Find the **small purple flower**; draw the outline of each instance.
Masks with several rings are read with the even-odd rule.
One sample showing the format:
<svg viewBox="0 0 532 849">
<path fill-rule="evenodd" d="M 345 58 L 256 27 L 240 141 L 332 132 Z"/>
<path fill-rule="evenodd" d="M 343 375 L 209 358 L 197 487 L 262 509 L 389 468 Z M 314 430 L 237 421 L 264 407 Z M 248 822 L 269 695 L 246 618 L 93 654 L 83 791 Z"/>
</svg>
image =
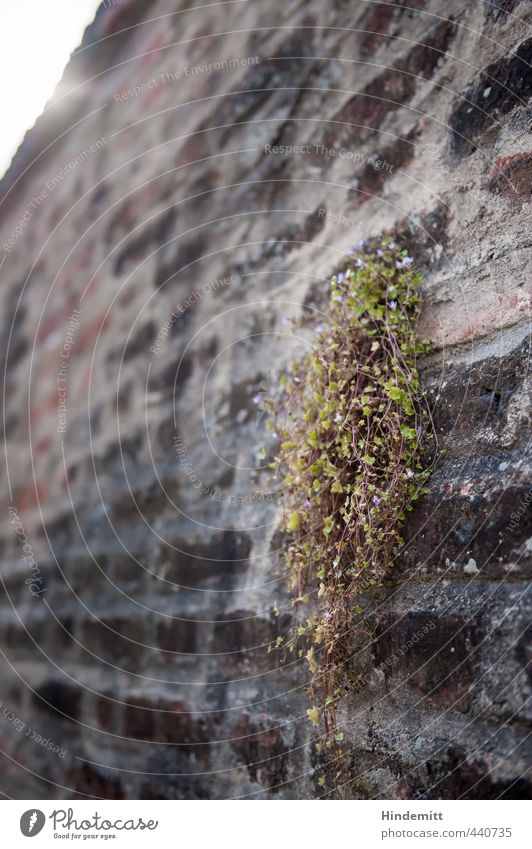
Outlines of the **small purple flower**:
<svg viewBox="0 0 532 849">
<path fill-rule="evenodd" d="M 357 258 L 356 261 L 356 266 L 360 268 L 361 267 L 365 264 L 364 263 L 360 258 Z"/>
<path fill-rule="evenodd" d="M 316 327 L 316 331 L 319 333 L 323 332 L 324 328 L 324 327 L 323 323 L 319 323 Z"/>
<path fill-rule="evenodd" d="M 272 437 L 274 440 L 278 440 L 279 439 L 279 435 L 277 433 L 273 433 L 272 436 Z"/>
<path fill-rule="evenodd" d="M 366 241 L 365 240 L 361 240 L 357 242 L 355 246 L 356 249 L 360 249 L 364 247 L 366 245 Z"/>
<path fill-rule="evenodd" d="M 374 495 L 373 498 L 373 503 L 376 507 L 377 506 L 381 503 L 381 499 L 376 495 Z"/>
<path fill-rule="evenodd" d="M 305 499 L 303 503 L 303 506 L 308 509 L 309 507 L 310 509 L 310 501 L 307 499 Z"/>
<path fill-rule="evenodd" d="M 382 257 L 383 255 L 383 251 L 379 248 L 377 251 L 377 256 Z"/>
<path fill-rule="evenodd" d="M 262 395 L 261 394 L 257 394 L 253 396 L 252 401 L 253 404 L 256 405 L 260 404 L 260 403 L 262 399 Z"/>
<path fill-rule="evenodd" d="M 397 301 L 393 300 L 389 302 L 388 305 L 391 310 L 396 310 L 397 308 Z"/>
<path fill-rule="evenodd" d="M 345 276 L 343 272 L 340 272 L 338 275 L 337 282 L 341 284 L 344 282 L 345 278 Z"/>
<path fill-rule="evenodd" d="M 390 248 L 390 249 L 394 250 L 397 246 L 395 241 L 391 241 L 389 246 Z"/>
<path fill-rule="evenodd" d="M 405 257 L 405 258 L 401 260 L 396 262 L 396 267 L 399 268 L 410 268 L 413 264 L 413 259 L 410 257 Z"/>
</svg>

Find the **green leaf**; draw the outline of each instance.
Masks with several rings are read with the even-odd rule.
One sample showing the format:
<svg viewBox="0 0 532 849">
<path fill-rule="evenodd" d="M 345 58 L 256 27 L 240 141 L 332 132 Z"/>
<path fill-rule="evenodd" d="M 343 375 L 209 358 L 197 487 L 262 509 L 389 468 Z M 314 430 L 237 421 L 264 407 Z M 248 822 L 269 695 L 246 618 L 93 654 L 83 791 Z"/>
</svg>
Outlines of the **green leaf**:
<svg viewBox="0 0 532 849">
<path fill-rule="evenodd" d="M 295 532 L 299 530 L 300 526 L 300 517 L 298 511 L 293 511 L 295 512 L 290 513 L 288 517 L 287 524 L 287 530 Z"/>
<path fill-rule="evenodd" d="M 403 396 L 403 392 L 397 387 L 393 386 L 386 390 L 387 394 L 390 399 L 398 402 L 402 400 Z"/>
<path fill-rule="evenodd" d="M 318 435 L 315 429 L 307 436 L 307 441 L 312 447 L 317 448 L 318 446 Z"/>
<path fill-rule="evenodd" d="M 334 522 L 332 518 L 331 517 L 327 517 L 324 522 L 323 530 L 323 534 L 327 537 L 329 536 L 332 531 L 334 526 Z"/>
<path fill-rule="evenodd" d="M 314 706 L 306 710 L 306 714 L 312 725 L 316 727 L 319 726 L 320 718 L 320 711 L 318 707 Z"/>
<path fill-rule="evenodd" d="M 313 674 L 315 674 L 319 668 L 314 656 L 314 651 L 312 647 L 307 651 L 306 658 L 309 664 L 310 672 Z"/>
</svg>

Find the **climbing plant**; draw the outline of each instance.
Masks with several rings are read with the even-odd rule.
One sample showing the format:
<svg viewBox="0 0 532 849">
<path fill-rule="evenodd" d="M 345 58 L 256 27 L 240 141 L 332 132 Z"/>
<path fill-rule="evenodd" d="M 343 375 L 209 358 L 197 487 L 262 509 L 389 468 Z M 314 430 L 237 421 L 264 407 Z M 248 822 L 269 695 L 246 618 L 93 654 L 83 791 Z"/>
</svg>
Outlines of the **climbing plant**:
<svg viewBox="0 0 532 849">
<path fill-rule="evenodd" d="M 273 466 L 282 481 L 285 523 L 289 538 L 287 560 L 297 624 L 288 642 L 289 648 L 306 657 L 311 676 L 309 719 L 316 727 L 323 723 L 326 745 L 333 747 L 343 739 L 336 722 L 336 707 L 350 680 L 350 661 L 357 651 L 354 623 L 360 613 L 359 596 L 381 585 L 402 543 L 401 530 L 407 515 L 422 492 L 429 472 L 423 465 L 422 452 L 432 428 L 420 384 L 417 357 L 429 349 L 429 342 L 417 339 L 416 322 L 420 309 L 420 276 L 407 252 L 388 239 L 375 249 L 360 247 L 354 250 L 331 281 L 329 306 L 316 328 L 312 351 L 292 367 L 282 381 L 282 389 L 276 407 L 276 433 L 281 445 Z"/>
</svg>

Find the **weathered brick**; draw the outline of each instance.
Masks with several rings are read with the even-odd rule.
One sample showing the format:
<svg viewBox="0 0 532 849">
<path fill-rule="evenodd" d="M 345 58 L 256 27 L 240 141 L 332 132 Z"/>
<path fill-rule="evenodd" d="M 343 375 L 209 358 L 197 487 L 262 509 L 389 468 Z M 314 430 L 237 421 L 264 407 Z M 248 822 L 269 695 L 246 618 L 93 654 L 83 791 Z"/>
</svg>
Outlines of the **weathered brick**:
<svg viewBox="0 0 532 849">
<path fill-rule="evenodd" d="M 252 780 L 276 793 L 287 777 L 287 760 L 289 748 L 289 744 L 282 730 L 282 721 L 275 717 L 265 714 L 254 717 L 247 713 L 243 713 L 234 729 L 235 740 L 232 745 L 238 757 L 246 766 Z"/>
<path fill-rule="evenodd" d="M 93 797 L 103 799 L 122 799 L 127 798 L 122 783 L 116 774 L 85 763 L 74 770 L 70 770 L 67 775 L 68 786 L 72 788 L 73 792 L 78 794 L 82 797 Z"/>
<path fill-rule="evenodd" d="M 519 208 L 526 202 L 530 202 L 531 198 L 532 170 L 532 154 L 528 151 L 502 157 L 498 157 L 493 167 L 488 186 L 489 190 L 509 200 L 514 207 Z"/>
<path fill-rule="evenodd" d="M 479 639 L 478 626 L 470 617 L 440 614 L 436 616 L 430 612 L 416 611 L 395 618 L 392 614 L 381 620 L 376 632 L 375 659 L 378 667 L 385 670 L 386 676 L 401 675 L 411 687 L 432 704 L 466 712 L 470 705 L 469 691 L 474 681 L 472 653 Z"/>
<path fill-rule="evenodd" d="M 451 131 L 451 146 L 454 153 L 459 156 L 468 156 L 476 149 L 476 145 L 490 127 L 495 126 L 498 119 L 515 108 L 523 105 L 532 90 L 532 86 L 528 70 L 532 57 L 532 40 L 528 39 L 520 44 L 510 55 L 506 54 L 486 67 L 466 90 L 462 98 L 454 104 L 449 120 Z"/>
<path fill-rule="evenodd" d="M 336 126 L 326 132 L 324 142 L 329 148 L 333 143 L 352 144 L 354 149 L 380 127 L 387 116 L 409 101 L 416 91 L 417 76 L 428 79 L 432 76 L 438 62 L 448 49 L 455 32 L 455 26 L 451 20 L 444 20 L 435 25 L 394 67 L 384 70 L 359 94 L 355 94 L 334 116 L 334 121 L 347 126 Z"/>
<path fill-rule="evenodd" d="M 139 656 L 143 650 L 141 645 L 145 640 L 145 625 L 143 621 L 132 621 L 127 617 L 103 615 L 93 619 L 84 619 L 79 626 L 79 634 L 78 638 L 83 648 L 110 664 L 125 664 L 130 669 L 136 669 Z"/>
<path fill-rule="evenodd" d="M 37 690 L 33 696 L 33 700 L 36 706 L 40 709 L 48 712 L 58 719 L 63 720 L 78 720 L 80 716 L 82 690 L 74 684 L 68 683 L 64 681 L 51 679 L 42 684 Z"/>
<path fill-rule="evenodd" d="M 208 542 L 191 539 L 178 540 L 174 548 L 162 545 L 157 559 L 158 568 L 163 568 L 165 578 L 175 584 L 185 588 L 209 587 L 221 591 L 234 588 L 240 584 L 248 569 L 248 558 L 251 548 L 251 541 L 247 534 L 234 531 L 227 531 L 216 535 Z"/>
</svg>

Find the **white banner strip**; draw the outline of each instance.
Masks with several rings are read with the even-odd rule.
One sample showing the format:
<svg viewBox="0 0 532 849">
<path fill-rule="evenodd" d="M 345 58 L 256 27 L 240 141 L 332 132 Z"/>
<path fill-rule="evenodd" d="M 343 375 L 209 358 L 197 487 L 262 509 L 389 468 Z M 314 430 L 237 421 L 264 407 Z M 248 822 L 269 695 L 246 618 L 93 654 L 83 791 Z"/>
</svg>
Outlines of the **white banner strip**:
<svg viewBox="0 0 532 849">
<path fill-rule="evenodd" d="M 410 802 L 350 801 L 283 801 L 272 808 L 265 801 L 68 801 L 3 801 L 2 806 L 2 847 L 29 846 L 28 840 L 35 837 L 35 848 L 61 845 L 68 841 L 82 845 L 103 845 L 164 848 L 185 845 L 188 849 L 229 846 L 233 849 L 265 849 L 291 847 L 295 849 L 325 849 L 336 846 L 370 849 L 374 847 L 505 847 L 519 849 L 530 846 L 530 827 L 526 821 L 527 803 L 518 801 L 432 801 Z"/>
</svg>

